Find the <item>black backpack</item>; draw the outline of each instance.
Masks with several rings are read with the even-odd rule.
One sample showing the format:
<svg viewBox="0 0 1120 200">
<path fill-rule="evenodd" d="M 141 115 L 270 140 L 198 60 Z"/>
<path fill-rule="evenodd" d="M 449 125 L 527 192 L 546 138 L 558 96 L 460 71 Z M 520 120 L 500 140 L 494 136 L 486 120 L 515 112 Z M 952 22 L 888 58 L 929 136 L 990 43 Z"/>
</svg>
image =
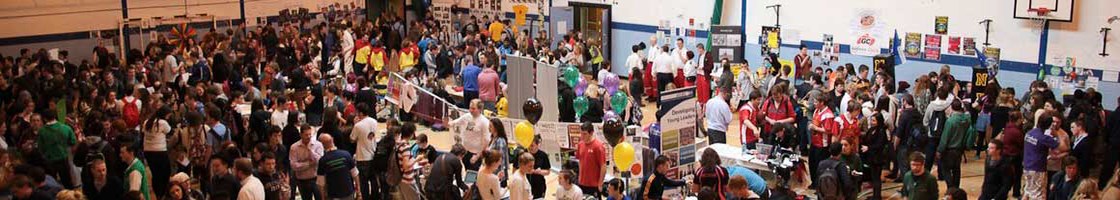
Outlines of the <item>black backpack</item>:
<svg viewBox="0 0 1120 200">
<path fill-rule="evenodd" d="M 376 171 L 384 171 L 388 169 L 389 163 L 391 159 L 396 152 L 394 151 L 395 147 L 395 142 L 388 134 L 381 137 L 381 139 L 377 142 L 375 150 L 372 161 L 372 168 Z"/>
<path fill-rule="evenodd" d="M 945 111 L 936 111 L 931 114 L 932 115 L 929 124 L 929 130 L 928 134 L 927 134 L 929 138 L 940 138 L 942 132 L 943 132 L 947 118 Z"/>
<path fill-rule="evenodd" d="M 821 172 L 818 178 L 817 190 L 819 198 L 823 200 L 835 200 L 844 199 L 844 196 L 839 174 L 840 173 L 837 169 L 840 163 L 839 161 L 827 160 L 821 163 L 825 165 L 820 168 Z"/>
</svg>

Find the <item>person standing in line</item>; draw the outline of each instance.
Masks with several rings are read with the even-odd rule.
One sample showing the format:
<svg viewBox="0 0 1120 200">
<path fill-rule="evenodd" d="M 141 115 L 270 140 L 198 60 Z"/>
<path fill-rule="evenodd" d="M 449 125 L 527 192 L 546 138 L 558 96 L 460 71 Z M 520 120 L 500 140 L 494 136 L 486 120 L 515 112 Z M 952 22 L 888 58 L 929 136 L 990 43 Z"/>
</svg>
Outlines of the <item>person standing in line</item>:
<svg viewBox="0 0 1120 200">
<path fill-rule="evenodd" d="M 863 137 L 865 137 L 863 146 L 861 146 L 859 151 L 863 153 L 866 164 L 866 176 L 871 184 L 873 189 L 871 199 L 877 200 L 882 199 L 882 170 L 884 165 L 889 165 L 889 158 L 885 149 L 889 142 L 887 138 L 888 132 L 886 123 L 881 113 L 875 113 L 868 120 L 869 127 Z"/>
<path fill-rule="evenodd" d="M 1008 122 L 1001 133 L 996 136 L 1003 144 L 1003 148 L 1001 152 L 1005 158 L 1009 160 L 1011 170 L 1009 174 L 1012 178 L 1011 182 L 1012 190 L 1011 188 L 1012 197 L 1016 198 L 1021 197 L 1021 184 L 1023 168 L 1023 155 L 1024 135 L 1021 128 L 1023 121 L 1023 116 L 1021 111 L 1017 110 L 1011 110 L 1008 115 Z"/>
<path fill-rule="evenodd" d="M 820 176 L 817 163 L 827 158 L 829 145 L 834 142 L 838 141 L 838 136 L 837 125 L 834 114 L 828 105 L 830 96 L 822 95 L 815 99 L 815 109 L 812 120 L 808 128 L 812 132 L 810 154 L 809 152 L 810 171 L 813 181 L 816 182 L 816 178 Z M 810 188 L 816 188 L 814 183 Z"/>
<path fill-rule="evenodd" d="M 974 131 L 971 125 L 971 117 L 965 111 L 960 101 L 953 101 L 946 114 L 950 116 L 946 122 L 938 148 L 938 152 L 937 156 L 941 161 L 941 167 L 948 188 L 959 188 L 961 175 L 961 161 L 963 152 L 968 146 L 969 141 L 967 136 Z"/>
<path fill-rule="evenodd" d="M 545 176 L 548 176 L 551 172 L 551 164 L 549 160 L 548 155 L 546 152 L 540 150 L 540 146 L 543 138 L 539 135 L 535 135 L 533 143 L 529 147 L 529 152 L 534 159 L 533 165 L 533 169 L 527 173 L 526 177 L 532 189 L 533 199 L 538 199 L 545 198 L 545 194 L 547 190 L 548 186 L 546 182 Z"/>
<path fill-rule="evenodd" d="M 260 180 L 265 190 L 265 200 L 289 200 L 291 190 L 289 177 L 287 173 L 279 172 L 277 156 L 270 152 L 262 153 L 260 165 L 258 165 L 256 177 Z"/>
<path fill-rule="evenodd" d="M 497 72 L 497 65 L 489 64 L 478 74 L 477 81 L 479 94 L 479 98 L 483 101 L 486 110 L 489 110 L 493 112 L 497 112 L 496 104 L 502 93 L 501 81 Z"/>
<path fill-rule="evenodd" d="M 675 63 L 677 60 L 673 55 L 669 53 L 669 48 L 667 45 L 660 48 L 660 54 L 656 56 L 655 60 L 653 60 L 653 69 L 656 74 L 657 86 L 657 92 L 661 92 L 667 89 L 668 84 L 672 83 L 674 76 L 673 76 L 677 68 Z"/>
<path fill-rule="evenodd" d="M 266 200 L 266 195 L 263 183 L 256 177 L 253 174 L 254 169 L 252 160 L 248 158 L 240 158 L 234 161 L 234 168 L 235 174 L 242 184 L 237 196 L 237 200 Z"/>
<path fill-rule="evenodd" d="M 313 131 L 310 125 L 301 125 L 300 131 L 301 139 L 290 147 L 289 158 L 291 170 L 297 183 L 296 184 L 303 200 L 322 199 L 321 191 L 315 185 L 316 173 L 318 169 L 318 161 L 324 154 L 324 146 L 318 141 L 314 140 L 312 135 Z"/>
<path fill-rule="evenodd" d="M 1049 183 L 1046 170 L 1046 161 L 1051 149 L 1056 149 L 1060 152 L 1068 151 L 1068 136 L 1060 134 L 1051 135 L 1052 127 L 1057 117 L 1050 112 L 1043 112 L 1036 120 L 1035 128 L 1028 132 L 1024 138 L 1023 165 L 1023 199 L 1030 200 L 1047 200 L 1047 191 L 1046 184 Z"/>
<path fill-rule="evenodd" d="M 350 136 L 351 141 L 356 141 L 357 147 L 354 157 L 359 173 L 358 185 L 360 189 L 359 196 L 370 198 L 379 196 L 378 187 L 379 187 L 375 178 L 376 174 L 373 170 L 373 156 L 376 148 L 377 140 L 377 121 L 370 116 L 371 110 L 364 104 L 356 105 L 357 111 L 355 117 L 357 121 L 353 126 Z"/>
<path fill-rule="evenodd" d="M 42 113 L 41 119 L 46 119 L 47 123 L 38 130 L 38 137 L 36 138 L 37 150 L 42 156 L 46 164 L 45 168 L 48 175 L 59 178 L 59 181 L 69 188 L 74 179 L 72 173 L 70 149 L 77 144 L 77 140 L 74 130 L 68 125 L 58 121 L 57 112 L 51 110 Z M 129 159 L 121 159 L 127 161 L 132 161 Z"/>
<path fill-rule="evenodd" d="M 630 94 L 634 99 L 634 103 L 640 107 L 643 105 L 644 89 L 643 85 L 644 81 L 643 76 L 644 72 L 642 70 L 643 63 L 643 59 L 640 53 L 641 49 L 640 45 L 632 45 L 632 53 L 628 56 L 624 67 L 630 69 L 629 90 Z"/>
<path fill-rule="evenodd" d="M 171 128 L 166 119 L 171 112 L 171 108 L 165 106 L 158 109 L 153 117 L 145 122 L 142 128 L 145 133 L 143 137 L 144 145 L 144 154 L 147 159 L 147 163 L 152 171 L 151 175 L 153 180 L 166 180 L 170 177 L 170 168 L 171 162 L 168 156 L 167 145 L 168 138 Z M 153 184 L 155 194 L 158 196 L 166 196 L 167 186 L 166 182 L 160 181 L 155 181 Z"/>
<path fill-rule="evenodd" d="M 124 193 L 124 187 L 119 177 L 112 177 L 108 175 L 105 160 L 95 159 L 89 165 L 86 169 L 90 170 L 90 180 L 84 181 L 82 191 L 87 198 L 91 200 L 111 200 L 120 199 Z"/>
<path fill-rule="evenodd" d="M 713 144 L 726 143 L 726 135 L 728 126 L 732 119 L 731 109 L 729 107 L 728 103 L 730 100 L 730 87 L 720 87 L 720 93 L 716 96 L 719 97 L 708 101 L 704 107 L 705 118 L 706 120 L 707 134 L 710 139 L 710 143 Z"/>
<path fill-rule="evenodd" d="M 471 102 L 479 97 L 479 92 L 478 75 L 481 74 L 482 70 L 478 64 L 474 63 L 470 55 L 466 55 L 464 59 L 468 64 L 464 67 L 460 73 L 463 83 L 463 102 Z M 479 56 L 480 63 L 485 66 L 487 61 L 485 56 Z M 468 105 L 461 105 L 462 108 Z"/>
<path fill-rule="evenodd" d="M 355 165 L 355 160 L 348 151 L 338 149 L 334 142 L 333 137 L 329 134 L 321 134 L 318 138 L 325 150 L 324 155 L 318 160 L 317 175 L 318 175 L 317 182 L 324 199 L 337 200 L 353 200 L 357 198 L 355 195 L 356 182 L 358 179 L 358 171 Z"/>
<path fill-rule="evenodd" d="M 593 125 L 589 122 L 585 122 L 581 127 L 582 131 L 580 142 L 577 149 L 576 156 L 579 161 L 579 176 L 578 185 L 585 195 L 599 197 L 605 175 L 607 171 L 607 161 L 605 144 L 593 136 L 595 133 Z"/>
<path fill-rule="evenodd" d="M 911 150 L 916 148 L 916 142 L 915 137 L 919 134 L 924 134 L 924 129 L 920 120 L 921 114 L 915 106 L 914 97 L 908 94 L 904 94 L 901 98 L 902 105 L 898 114 L 896 125 L 893 133 L 893 144 L 895 148 L 895 169 L 894 174 L 899 175 L 892 178 L 895 182 L 901 182 L 901 175 L 906 174 L 909 170 L 909 156 Z"/>
<path fill-rule="evenodd" d="M 987 150 L 988 154 L 988 158 L 985 163 L 984 180 L 979 200 L 1006 200 L 1011 189 L 1014 177 L 1011 175 L 1012 169 L 1011 160 L 1006 158 L 1003 154 L 1003 149 L 1005 145 L 1002 141 L 998 140 L 989 141 Z"/>
</svg>

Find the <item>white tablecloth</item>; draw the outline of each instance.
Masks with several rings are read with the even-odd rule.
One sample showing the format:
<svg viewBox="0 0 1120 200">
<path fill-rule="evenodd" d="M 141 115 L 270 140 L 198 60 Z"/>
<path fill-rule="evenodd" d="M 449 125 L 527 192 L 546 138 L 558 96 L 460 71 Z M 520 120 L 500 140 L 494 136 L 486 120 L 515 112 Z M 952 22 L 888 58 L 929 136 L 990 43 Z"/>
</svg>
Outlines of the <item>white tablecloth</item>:
<svg viewBox="0 0 1120 200">
<path fill-rule="evenodd" d="M 768 166 L 765 161 L 757 158 L 753 155 L 746 154 L 740 147 L 736 147 L 725 144 L 712 144 L 707 147 L 716 151 L 720 156 L 724 165 L 737 165 L 746 167 L 754 170 L 758 172 L 771 172 L 771 170 Z M 701 149 L 696 152 L 702 152 L 706 149 Z"/>
</svg>

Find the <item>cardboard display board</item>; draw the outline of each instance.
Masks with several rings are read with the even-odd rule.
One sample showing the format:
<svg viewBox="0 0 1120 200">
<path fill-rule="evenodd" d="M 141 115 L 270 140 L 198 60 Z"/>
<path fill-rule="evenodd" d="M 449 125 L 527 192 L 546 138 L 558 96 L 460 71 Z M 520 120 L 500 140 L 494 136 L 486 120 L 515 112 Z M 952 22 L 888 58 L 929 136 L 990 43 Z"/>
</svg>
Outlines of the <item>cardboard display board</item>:
<svg viewBox="0 0 1120 200">
<path fill-rule="evenodd" d="M 675 161 L 671 167 L 673 171 L 678 171 L 685 172 L 691 170 L 680 170 L 683 169 L 691 169 L 688 166 L 696 161 L 697 140 L 698 126 L 699 125 L 698 114 L 699 110 L 695 92 L 695 87 L 687 87 L 661 92 L 661 109 L 657 111 L 658 121 L 660 128 L 660 152 Z M 670 174 L 669 177 L 679 178 L 678 174 Z"/>
<path fill-rule="evenodd" d="M 509 118 L 525 119 L 522 109 L 524 103 L 528 98 L 535 97 L 536 90 L 533 86 L 535 81 L 533 77 L 536 62 L 531 58 L 515 56 L 507 56 L 506 97 L 508 104 Z"/>
<path fill-rule="evenodd" d="M 718 63 L 721 60 L 726 58 L 732 63 L 742 63 L 744 59 L 743 50 L 742 30 L 741 26 L 711 26 L 711 51 L 717 53 L 714 62 Z"/>
</svg>

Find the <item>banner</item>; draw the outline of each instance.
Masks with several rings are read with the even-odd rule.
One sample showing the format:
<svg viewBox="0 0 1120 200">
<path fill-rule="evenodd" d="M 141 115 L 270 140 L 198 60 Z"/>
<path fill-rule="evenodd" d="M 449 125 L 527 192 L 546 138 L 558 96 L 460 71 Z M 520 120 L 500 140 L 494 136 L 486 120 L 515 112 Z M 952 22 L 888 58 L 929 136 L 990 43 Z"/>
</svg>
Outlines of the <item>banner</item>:
<svg viewBox="0 0 1120 200">
<path fill-rule="evenodd" d="M 1000 48 L 992 47 L 985 47 L 983 51 L 983 55 L 984 53 L 986 57 L 985 63 L 986 61 L 988 68 L 992 70 L 988 73 L 994 73 L 992 74 L 998 73 L 998 71 L 1000 67 Z"/>
<path fill-rule="evenodd" d="M 963 55 L 970 56 L 976 55 L 975 46 L 975 39 L 971 37 L 963 37 L 962 40 Z"/>
<path fill-rule="evenodd" d="M 759 43 L 761 47 L 761 55 L 766 56 L 771 53 L 776 54 L 780 54 L 780 40 L 781 28 L 777 27 L 767 26 L 763 26 Z"/>
<path fill-rule="evenodd" d="M 992 78 L 989 73 L 987 68 L 980 68 L 974 67 L 973 72 L 972 79 L 973 87 L 971 95 L 973 102 L 979 102 L 980 98 L 987 94 L 982 93 L 984 92 L 987 85 L 990 78 Z"/>
<path fill-rule="evenodd" d="M 936 34 L 940 34 L 942 35 L 947 34 L 948 28 L 948 24 L 949 18 L 946 16 L 937 16 L 935 19 L 935 25 L 934 29 Z"/>
<path fill-rule="evenodd" d="M 961 53 L 961 37 L 957 36 L 949 36 L 948 43 L 947 54 L 960 55 Z"/>
<path fill-rule="evenodd" d="M 922 58 L 922 50 L 921 46 L 922 38 L 922 33 L 907 33 L 905 41 L 905 49 L 904 53 L 907 58 Z"/>
<path fill-rule="evenodd" d="M 941 43 L 942 37 L 941 35 L 927 34 L 925 40 L 925 56 L 924 54 L 926 60 L 939 61 L 941 56 Z"/>
<path fill-rule="evenodd" d="M 675 161 L 671 167 L 674 174 L 668 175 L 671 176 L 685 174 L 692 170 L 688 166 L 696 161 L 696 136 L 698 132 L 698 114 L 699 110 L 695 92 L 695 87 L 686 87 L 663 92 L 661 94 L 661 107 L 657 114 L 660 127 L 661 140 L 659 148 L 662 154 Z"/>
<path fill-rule="evenodd" d="M 850 53 L 854 55 L 869 56 L 875 56 L 881 53 L 880 42 L 890 36 L 884 36 L 884 29 L 886 26 L 882 19 L 878 17 L 878 12 L 875 10 L 864 10 L 859 10 L 856 16 L 853 20 L 852 27 L 853 43 L 851 46 Z"/>
</svg>

